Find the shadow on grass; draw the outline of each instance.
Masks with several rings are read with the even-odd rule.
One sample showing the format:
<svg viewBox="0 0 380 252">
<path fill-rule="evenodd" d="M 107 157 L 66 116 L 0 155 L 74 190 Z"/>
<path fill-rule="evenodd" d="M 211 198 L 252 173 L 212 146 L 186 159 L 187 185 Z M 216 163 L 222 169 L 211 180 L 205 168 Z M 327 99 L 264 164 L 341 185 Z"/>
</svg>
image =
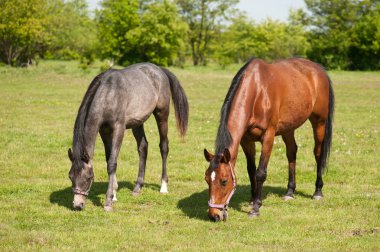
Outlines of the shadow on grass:
<svg viewBox="0 0 380 252">
<path fill-rule="evenodd" d="M 182 199 L 178 202 L 177 207 L 183 211 L 188 217 L 203 220 L 209 220 L 206 209 L 208 209 L 207 202 L 209 198 L 208 191 L 207 189 L 203 191 L 195 193 L 188 197 Z M 243 185 L 238 187 L 233 197 L 230 202 L 229 207 L 238 211 L 243 212 L 247 212 L 241 209 L 242 203 L 248 203 L 251 198 L 251 190 L 250 185 Z M 287 188 L 283 187 L 263 186 L 263 200 L 265 200 L 269 194 L 273 194 L 279 197 L 283 197 Z M 296 191 L 295 196 L 298 197 L 310 198 L 312 196 L 299 191 Z"/>
<path fill-rule="evenodd" d="M 72 210 L 73 194 L 71 186 L 66 188 L 56 191 L 52 192 L 50 195 L 50 202 L 54 204 L 65 207 Z M 108 182 L 94 182 L 91 187 L 87 200 L 90 200 L 94 205 L 99 207 L 103 206 L 101 199 L 105 199 L 106 192 L 108 187 Z M 126 188 L 132 192 L 134 185 L 133 183 L 124 181 L 118 181 L 118 190 Z M 144 186 L 145 188 L 149 188 L 153 190 L 159 190 L 160 186 L 156 184 L 145 183 Z"/>
</svg>

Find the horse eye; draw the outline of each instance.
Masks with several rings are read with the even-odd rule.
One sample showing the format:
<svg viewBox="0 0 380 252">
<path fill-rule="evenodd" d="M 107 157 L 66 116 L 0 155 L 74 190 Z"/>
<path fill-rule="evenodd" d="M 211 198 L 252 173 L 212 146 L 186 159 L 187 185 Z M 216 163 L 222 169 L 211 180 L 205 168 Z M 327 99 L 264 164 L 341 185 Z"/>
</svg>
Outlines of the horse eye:
<svg viewBox="0 0 380 252">
<path fill-rule="evenodd" d="M 222 186 L 226 186 L 227 185 L 227 181 L 228 181 L 226 178 L 225 180 L 221 180 L 221 184 Z"/>
</svg>

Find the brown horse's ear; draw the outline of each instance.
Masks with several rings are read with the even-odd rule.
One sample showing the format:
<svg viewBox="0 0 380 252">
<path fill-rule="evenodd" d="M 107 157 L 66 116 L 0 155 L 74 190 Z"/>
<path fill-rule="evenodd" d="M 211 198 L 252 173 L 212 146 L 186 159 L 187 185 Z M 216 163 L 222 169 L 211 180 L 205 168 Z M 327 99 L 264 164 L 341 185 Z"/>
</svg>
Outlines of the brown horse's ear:
<svg viewBox="0 0 380 252">
<path fill-rule="evenodd" d="M 224 163 L 229 163 L 231 159 L 231 156 L 229 150 L 226 148 L 224 151 L 222 161 Z"/>
<path fill-rule="evenodd" d="M 68 156 L 71 161 L 72 163 L 74 159 L 73 157 L 73 154 L 71 148 L 69 148 L 68 151 Z"/>
<path fill-rule="evenodd" d="M 83 151 L 81 156 L 81 160 L 86 163 L 88 164 L 90 159 L 88 153 L 85 151 Z"/>
<path fill-rule="evenodd" d="M 204 156 L 206 160 L 206 161 L 210 162 L 214 157 L 215 156 L 210 153 L 205 149 L 204 150 Z"/>
</svg>

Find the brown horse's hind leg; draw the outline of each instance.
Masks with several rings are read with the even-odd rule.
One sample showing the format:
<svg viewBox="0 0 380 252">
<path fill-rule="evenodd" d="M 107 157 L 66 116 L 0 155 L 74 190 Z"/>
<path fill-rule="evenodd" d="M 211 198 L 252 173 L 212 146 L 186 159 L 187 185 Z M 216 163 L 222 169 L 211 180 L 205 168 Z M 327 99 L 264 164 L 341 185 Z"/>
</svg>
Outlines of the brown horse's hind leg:
<svg viewBox="0 0 380 252">
<path fill-rule="evenodd" d="M 256 190 L 256 186 L 255 175 L 256 171 L 255 156 L 256 155 L 255 142 L 249 140 L 248 136 L 244 136 L 241 142 L 241 145 L 245 154 L 247 162 L 247 169 L 251 185 L 251 196 L 250 203 L 253 204 L 254 197 Z"/>
<path fill-rule="evenodd" d="M 143 125 L 137 127 L 132 129 L 133 134 L 135 138 L 137 145 L 138 152 L 139 156 L 139 167 L 138 176 L 136 182 L 136 184 L 132 193 L 135 196 L 139 195 L 144 184 L 145 171 L 148 152 L 148 142 L 146 138 Z"/>
<path fill-rule="evenodd" d="M 167 185 L 168 183 L 167 168 L 166 166 L 167 162 L 167 158 L 169 150 L 169 141 L 167 136 L 168 134 L 168 119 L 169 111 L 168 106 L 166 109 L 158 110 L 155 111 L 154 114 L 156 120 L 159 133 L 160 137 L 160 144 L 159 144 L 162 160 L 162 169 L 161 186 L 160 193 L 164 193 L 162 194 L 168 193 Z"/>
<path fill-rule="evenodd" d="M 262 147 L 260 159 L 259 163 L 258 168 L 255 175 L 257 188 L 256 192 L 254 196 L 253 209 L 249 212 L 249 216 L 253 217 L 259 215 L 259 208 L 261 207 L 262 203 L 262 193 L 263 183 L 265 182 L 267 174 L 267 167 L 271 153 L 273 145 L 275 134 L 275 130 L 271 128 L 267 129 L 263 137 L 262 142 Z"/>
<path fill-rule="evenodd" d="M 314 138 L 315 143 L 314 150 L 315 159 L 317 164 L 317 176 L 315 186 L 317 187 L 313 196 L 313 199 L 319 200 L 323 197 L 322 190 L 323 185 L 322 174 L 322 167 L 320 159 L 321 152 L 322 150 L 322 146 L 325 135 L 325 121 L 319 120 L 321 119 L 315 116 L 311 116 L 310 120 L 313 128 Z"/>
<path fill-rule="evenodd" d="M 294 194 L 296 186 L 296 161 L 297 147 L 296 142 L 294 136 L 294 131 L 289 132 L 289 133 L 282 135 L 283 141 L 285 142 L 286 148 L 286 155 L 288 160 L 289 166 L 289 176 L 288 181 L 287 192 L 284 197 L 284 200 L 290 200 L 294 198 Z"/>
</svg>

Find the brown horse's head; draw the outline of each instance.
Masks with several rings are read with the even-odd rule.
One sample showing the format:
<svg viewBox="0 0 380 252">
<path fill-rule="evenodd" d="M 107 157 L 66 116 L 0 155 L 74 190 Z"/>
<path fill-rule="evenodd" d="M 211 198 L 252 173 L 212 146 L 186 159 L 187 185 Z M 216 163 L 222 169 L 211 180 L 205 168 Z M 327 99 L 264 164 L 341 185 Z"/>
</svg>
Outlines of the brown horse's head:
<svg viewBox="0 0 380 252">
<path fill-rule="evenodd" d="M 73 209 L 78 210 L 83 210 L 85 205 L 85 201 L 88 195 L 91 186 L 94 179 L 93 167 L 90 161 L 88 154 L 82 154 L 79 160 L 74 157 L 70 148 L 68 151 L 68 155 L 72 163 L 71 168 L 69 172 L 69 177 L 72 183 L 72 189 L 74 193 Z"/>
<path fill-rule="evenodd" d="M 229 150 L 225 149 L 223 153 L 215 155 L 210 154 L 205 148 L 204 153 L 205 158 L 210 164 L 208 168 L 205 173 L 205 179 L 209 186 L 209 210 L 208 214 L 210 219 L 215 221 L 226 220 L 228 216 L 227 212 L 227 208 L 229 201 L 233 194 L 235 189 L 236 183 L 235 177 L 230 163 L 231 156 Z"/>
</svg>

